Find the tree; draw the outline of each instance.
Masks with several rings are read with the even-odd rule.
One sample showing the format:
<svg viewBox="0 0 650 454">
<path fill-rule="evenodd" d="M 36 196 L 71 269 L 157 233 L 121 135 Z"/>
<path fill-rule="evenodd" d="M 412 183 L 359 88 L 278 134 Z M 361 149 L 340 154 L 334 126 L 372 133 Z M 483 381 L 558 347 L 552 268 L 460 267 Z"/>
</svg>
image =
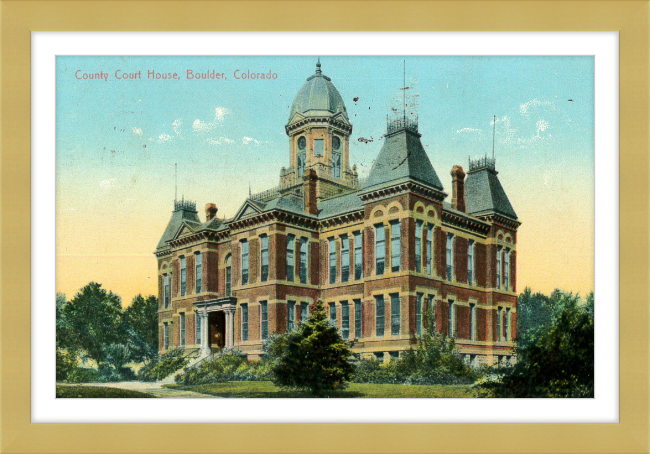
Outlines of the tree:
<svg viewBox="0 0 650 454">
<path fill-rule="evenodd" d="M 524 346 L 518 348 L 518 361 L 514 368 L 498 382 L 484 385 L 497 397 L 593 397 L 594 389 L 594 335 L 593 294 L 589 295 L 585 305 L 579 304 L 579 299 L 571 294 L 555 291 L 548 300 L 555 312 L 550 323 L 541 325 L 537 328 Z"/>
<path fill-rule="evenodd" d="M 82 350 L 100 365 L 105 362 L 104 347 L 120 341 L 121 326 L 122 322 L 121 317 L 122 311 L 120 298 L 116 295 L 101 288 L 101 284 L 91 282 L 80 290 L 73 298 L 62 307 L 61 317 L 65 320 L 61 320 L 62 327 L 61 332 L 67 337 L 63 339 L 61 347 L 74 351 Z"/>
<path fill-rule="evenodd" d="M 329 324 L 323 302 L 319 300 L 310 309 L 312 313 L 310 318 L 289 335 L 286 349 L 278 364 L 273 370 L 275 385 L 307 389 L 317 396 L 323 396 L 326 391 L 343 388 L 346 381 L 350 380 L 353 369 L 348 360 L 351 355 L 348 345 L 341 337 L 337 329 Z"/>
<path fill-rule="evenodd" d="M 137 295 L 124 312 L 124 321 L 127 326 L 124 334 L 125 340 L 130 340 L 132 344 L 131 349 L 137 357 L 143 357 L 140 359 L 147 359 L 153 356 L 158 349 L 158 299 L 154 296 L 150 296 L 145 299 L 142 295 Z"/>
</svg>

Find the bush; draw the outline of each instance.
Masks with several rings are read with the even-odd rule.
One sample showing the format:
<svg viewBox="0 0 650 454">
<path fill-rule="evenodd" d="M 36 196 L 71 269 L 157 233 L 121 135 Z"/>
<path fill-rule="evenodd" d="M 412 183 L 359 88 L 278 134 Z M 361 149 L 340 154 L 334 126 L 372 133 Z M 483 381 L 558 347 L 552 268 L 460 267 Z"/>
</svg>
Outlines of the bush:
<svg viewBox="0 0 650 454">
<path fill-rule="evenodd" d="M 183 349 L 172 349 L 161 354 L 140 368 L 137 375 L 137 379 L 141 381 L 145 381 L 149 382 L 154 381 L 161 380 L 186 366 L 189 361 L 187 358 L 183 357 L 184 352 Z"/>
<path fill-rule="evenodd" d="M 100 382 L 101 375 L 99 371 L 91 368 L 75 367 L 69 373 L 67 377 L 66 381 L 72 383 L 81 383 Z"/>
<path fill-rule="evenodd" d="M 76 358 L 70 354 L 66 351 L 57 348 L 56 353 L 56 381 L 63 381 L 68 379 L 68 376 L 77 366 Z"/>
<path fill-rule="evenodd" d="M 229 352 L 224 354 L 213 360 L 200 363 L 197 367 L 186 370 L 185 373 L 176 377 L 176 382 L 180 384 L 189 385 L 207 384 L 220 383 L 230 381 L 267 381 L 272 379 L 272 364 L 270 360 L 252 361 L 248 361 L 244 353 L 238 352 Z"/>
</svg>

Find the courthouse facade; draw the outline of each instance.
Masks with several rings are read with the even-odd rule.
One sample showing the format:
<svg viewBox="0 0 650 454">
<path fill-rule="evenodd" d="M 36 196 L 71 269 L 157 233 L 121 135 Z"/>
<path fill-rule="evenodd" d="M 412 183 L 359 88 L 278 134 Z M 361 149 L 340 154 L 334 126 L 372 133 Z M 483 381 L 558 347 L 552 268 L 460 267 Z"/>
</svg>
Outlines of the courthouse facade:
<svg viewBox="0 0 650 454">
<path fill-rule="evenodd" d="M 218 219 L 216 204 L 207 203 L 202 221 L 193 202 L 175 201 L 172 216 L 155 252 L 158 261 L 160 350 L 182 347 L 202 356 L 223 349 L 239 349 L 253 358 L 260 357 L 264 341 L 272 334 L 294 329 L 309 315 L 309 306 L 319 299 L 325 303 L 331 321 L 359 354 L 386 362 L 413 346 L 419 334 L 428 329 L 454 337 L 458 351 L 473 365 L 510 361 L 514 353 L 517 315 L 516 266 L 517 230 L 520 224 L 498 178 L 494 159 L 485 158 L 470 162 L 466 172 L 457 164 L 452 170 L 451 201 L 422 145 L 417 119 L 405 116 L 388 121 L 384 142 L 366 181 L 360 184 L 356 168 L 350 164 L 349 145 L 352 127 L 342 96 L 317 63 L 315 74 L 308 78 L 294 100 L 285 129 L 289 139 L 289 166 L 282 168 L 278 187 L 248 197 L 233 219 Z M 458 150 L 458 156 L 466 156 L 469 150 Z M 429 321 L 426 314 L 432 311 L 436 315 Z"/>
</svg>

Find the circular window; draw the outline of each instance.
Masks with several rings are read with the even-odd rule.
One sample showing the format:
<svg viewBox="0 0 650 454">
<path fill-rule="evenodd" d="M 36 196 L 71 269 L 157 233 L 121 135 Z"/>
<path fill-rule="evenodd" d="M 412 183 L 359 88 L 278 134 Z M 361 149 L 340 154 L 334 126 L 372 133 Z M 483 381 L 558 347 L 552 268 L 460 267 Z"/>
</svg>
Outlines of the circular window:
<svg viewBox="0 0 650 454">
<path fill-rule="evenodd" d="M 338 150 L 340 148 L 341 144 L 340 138 L 336 136 L 334 136 L 332 140 L 332 145 L 334 150 Z"/>
<path fill-rule="evenodd" d="M 306 138 L 303 136 L 299 138 L 297 143 L 300 150 L 305 150 L 306 148 Z"/>
</svg>

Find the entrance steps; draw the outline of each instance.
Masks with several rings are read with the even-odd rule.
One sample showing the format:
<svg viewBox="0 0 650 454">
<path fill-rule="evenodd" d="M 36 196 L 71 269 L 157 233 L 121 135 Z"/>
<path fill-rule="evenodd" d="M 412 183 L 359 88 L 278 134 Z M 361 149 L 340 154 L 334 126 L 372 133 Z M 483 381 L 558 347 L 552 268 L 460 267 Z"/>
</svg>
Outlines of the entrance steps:
<svg viewBox="0 0 650 454">
<path fill-rule="evenodd" d="M 187 365 L 166 377 L 158 383 L 162 385 L 169 384 L 174 384 L 177 376 L 184 374 L 187 369 L 198 367 L 201 363 L 215 359 L 222 355 L 220 350 L 219 352 L 215 352 L 208 355 L 201 356 L 201 355 L 191 359 Z"/>
</svg>

